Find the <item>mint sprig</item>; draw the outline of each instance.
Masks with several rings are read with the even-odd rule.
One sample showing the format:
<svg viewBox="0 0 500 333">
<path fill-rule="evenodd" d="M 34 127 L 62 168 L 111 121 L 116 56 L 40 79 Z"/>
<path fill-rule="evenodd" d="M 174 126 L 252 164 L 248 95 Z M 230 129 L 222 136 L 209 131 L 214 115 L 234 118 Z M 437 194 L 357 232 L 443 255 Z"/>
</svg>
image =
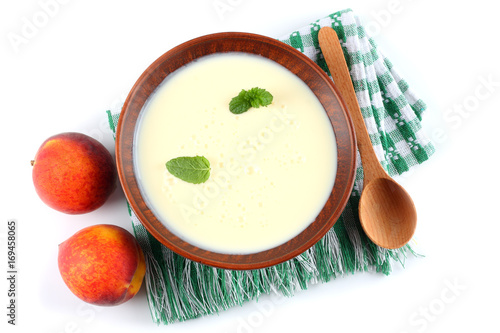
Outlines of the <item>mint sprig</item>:
<svg viewBox="0 0 500 333">
<path fill-rule="evenodd" d="M 198 184 L 206 182 L 210 176 L 210 162 L 206 158 L 202 156 L 197 156 L 191 157 L 185 156 L 187 157 L 178 157 L 170 160 L 166 163 L 166 167 L 169 172 L 176 177 L 184 181 L 195 184 Z"/>
<path fill-rule="evenodd" d="M 261 106 L 267 106 L 271 104 L 273 100 L 273 96 L 269 92 L 261 88 L 255 87 L 247 91 L 243 89 L 239 94 L 230 101 L 229 106 L 230 111 L 234 114 L 240 114 L 248 111 L 251 107 L 258 108 Z"/>
</svg>

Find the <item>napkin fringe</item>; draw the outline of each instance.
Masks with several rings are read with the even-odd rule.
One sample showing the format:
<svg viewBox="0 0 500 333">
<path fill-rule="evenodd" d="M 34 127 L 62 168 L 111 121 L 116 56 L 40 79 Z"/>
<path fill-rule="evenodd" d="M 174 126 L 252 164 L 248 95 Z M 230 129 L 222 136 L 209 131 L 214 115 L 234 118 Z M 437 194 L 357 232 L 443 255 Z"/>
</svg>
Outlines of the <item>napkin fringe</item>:
<svg viewBox="0 0 500 333">
<path fill-rule="evenodd" d="M 276 295 L 290 297 L 300 290 L 305 290 L 311 285 L 325 282 L 357 272 L 373 272 L 389 275 L 392 270 L 392 262 L 398 262 L 403 266 L 408 255 L 418 256 L 408 244 L 398 250 L 388 250 L 379 247 L 367 240 L 359 225 L 349 225 L 341 222 L 351 219 L 343 215 L 355 213 L 351 206 L 346 209 L 338 223 L 314 246 L 295 258 L 275 266 L 251 271 L 225 270 L 198 263 L 178 255 L 162 245 L 156 239 L 149 239 L 151 246 L 144 248 L 147 269 L 145 283 L 152 319 L 158 324 L 169 324 L 219 313 L 236 305 L 241 306 L 248 301 L 257 300 L 263 295 Z"/>
</svg>

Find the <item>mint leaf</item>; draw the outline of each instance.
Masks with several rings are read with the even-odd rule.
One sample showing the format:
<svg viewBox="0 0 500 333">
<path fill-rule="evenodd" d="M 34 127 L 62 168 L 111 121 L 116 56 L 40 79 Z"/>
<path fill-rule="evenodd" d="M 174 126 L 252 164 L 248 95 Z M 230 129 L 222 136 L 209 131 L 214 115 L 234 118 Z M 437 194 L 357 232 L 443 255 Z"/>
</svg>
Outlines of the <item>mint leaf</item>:
<svg viewBox="0 0 500 333">
<path fill-rule="evenodd" d="M 263 89 L 256 87 L 251 89 L 247 92 L 248 99 L 249 97 L 250 101 L 251 105 L 252 103 L 252 107 L 257 108 L 261 106 L 266 106 L 272 103 L 273 99 L 273 97 L 269 92 L 264 89 Z"/>
<path fill-rule="evenodd" d="M 236 114 L 240 114 L 245 112 L 249 110 L 251 106 L 251 103 L 247 100 L 246 96 L 246 92 L 247 91 L 243 90 L 239 93 L 239 95 L 235 97 L 230 101 L 229 108 L 232 113 Z"/>
<path fill-rule="evenodd" d="M 205 157 L 201 156 L 196 156 L 194 157 L 180 157 L 169 160 L 166 164 L 166 168 L 171 174 L 180 179 L 190 183 L 197 184 L 203 183 L 207 181 L 210 175 L 210 163 Z"/>
<path fill-rule="evenodd" d="M 251 107 L 258 108 L 261 106 L 266 106 L 272 103 L 274 97 L 269 92 L 261 88 L 255 87 L 247 91 L 243 90 L 235 97 L 230 101 L 229 108 L 232 113 L 236 114 L 240 114 L 248 111 Z"/>
</svg>

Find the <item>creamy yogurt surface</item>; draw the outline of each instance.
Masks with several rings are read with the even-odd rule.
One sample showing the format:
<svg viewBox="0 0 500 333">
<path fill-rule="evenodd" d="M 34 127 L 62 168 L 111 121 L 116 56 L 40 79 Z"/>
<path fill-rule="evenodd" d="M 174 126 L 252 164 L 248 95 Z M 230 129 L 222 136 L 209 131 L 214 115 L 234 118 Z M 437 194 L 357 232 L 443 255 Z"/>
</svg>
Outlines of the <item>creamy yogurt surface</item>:
<svg viewBox="0 0 500 333">
<path fill-rule="evenodd" d="M 249 254 L 269 249 L 284 243 L 304 230 L 318 215 L 331 193 L 336 173 L 337 153 L 333 129 L 324 109 L 310 89 L 295 75 L 277 63 L 259 56 L 240 53 L 228 53 L 202 57 L 169 75 L 147 101 L 138 120 L 134 142 L 134 166 L 142 194 L 157 218 L 179 237 L 203 249 L 230 254 Z M 176 178 L 167 171 L 165 164 L 172 158 L 197 155 L 207 157 L 211 166 L 211 177 L 203 184 L 192 184 Z M 252 108 L 244 114 L 236 115 L 229 111 L 229 102 L 243 89 L 247 90 L 254 87 L 264 88 L 273 95 L 273 103 L 266 107 Z"/>
</svg>

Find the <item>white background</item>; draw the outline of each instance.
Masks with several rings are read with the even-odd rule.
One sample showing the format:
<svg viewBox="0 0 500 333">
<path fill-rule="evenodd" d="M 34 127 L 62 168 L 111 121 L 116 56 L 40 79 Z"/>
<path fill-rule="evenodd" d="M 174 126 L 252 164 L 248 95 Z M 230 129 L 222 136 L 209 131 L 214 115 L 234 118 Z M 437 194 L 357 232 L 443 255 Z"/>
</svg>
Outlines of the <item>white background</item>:
<svg viewBox="0 0 500 333">
<path fill-rule="evenodd" d="M 47 0 L 0 1 L 0 103 L 1 107 L 0 260 L 0 325 L 2 332 L 28 331 L 45 332 L 137 332 L 141 330 L 179 332 L 282 332 L 286 331 L 393 332 L 498 331 L 498 301 L 500 294 L 497 282 L 499 219 L 495 209 L 499 204 L 497 167 L 500 90 L 500 49 L 497 11 L 493 1 L 477 0 L 465 6 L 456 1 L 407 0 L 335 1 L 206 0 L 202 1 L 60 1 L 48 17 L 43 11 L 43 3 L 55 2 Z M 129 302 L 117 307 L 103 308 L 86 305 L 70 293 L 60 277 L 57 266 L 57 245 L 82 228 L 94 224 L 107 223 L 119 225 L 131 231 L 122 192 L 118 189 L 103 207 L 87 215 L 69 216 L 50 209 L 37 197 L 32 183 L 30 162 L 43 140 L 59 132 L 76 131 L 92 135 L 113 152 L 113 140 L 107 125 L 105 110 L 119 105 L 143 70 L 159 56 L 174 46 L 197 36 L 220 31 L 244 31 L 279 37 L 326 15 L 348 7 L 354 9 L 385 53 L 429 107 L 423 123 L 438 151 L 430 160 L 399 180 L 411 194 L 418 209 L 419 221 L 414 244 L 425 258 L 409 258 L 404 269 L 396 264 L 392 275 L 360 273 L 311 287 L 291 298 L 271 297 L 209 317 L 158 327 L 151 321 L 144 288 Z M 17 219 L 18 244 L 17 327 L 7 326 L 6 236 L 8 219 Z M 26 22 L 36 22 L 40 27 L 26 36 Z M 25 38 L 24 43 L 16 46 L 8 39 L 14 35 Z M 217 11 L 216 4 L 227 4 L 226 11 Z"/>
</svg>

